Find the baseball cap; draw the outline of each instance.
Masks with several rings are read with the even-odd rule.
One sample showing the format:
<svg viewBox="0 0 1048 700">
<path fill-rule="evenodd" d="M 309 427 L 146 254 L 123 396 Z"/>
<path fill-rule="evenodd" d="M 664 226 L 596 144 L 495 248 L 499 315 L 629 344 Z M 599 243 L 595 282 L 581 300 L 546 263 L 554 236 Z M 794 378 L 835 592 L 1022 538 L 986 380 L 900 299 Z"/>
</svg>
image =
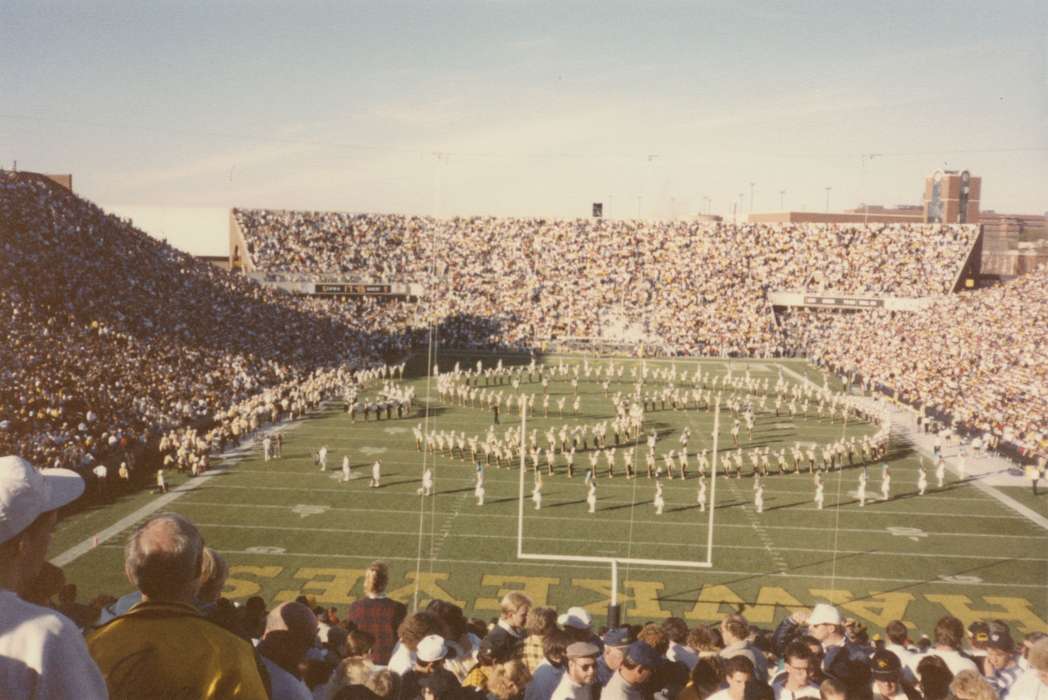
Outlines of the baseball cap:
<svg viewBox="0 0 1048 700">
<path fill-rule="evenodd" d="M 447 653 L 447 647 L 443 638 L 438 635 L 428 635 L 419 642 L 416 652 L 418 660 L 424 662 L 434 662 L 444 659 Z"/>
<path fill-rule="evenodd" d="M 41 514 L 57 509 L 73 501 L 83 493 L 85 486 L 83 479 L 73 471 L 65 469 L 38 469 L 21 457 L 11 455 L 0 457 L 0 543 L 9 541 L 27 528 Z"/>
<path fill-rule="evenodd" d="M 901 669 L 901 663 L 897 655 L 890 651 L 884 650 L 877 650 L 873 655 L 870 661 L 870 668 L 871 676 L 876 680 L 883 680 L 887 681 L 898 680 Z"/>
<path fill-rule="evenodd" d="M 629 627 L 621 627 L 608 630 L 603 637 L 603 641 L 606 646 L 617 647 L 625 647 L 630 645 L 635 639 Z"/>
<path fill-rule="evenodd" d="M 989 625 L 984 621 L 976 621 L 969 624 L 968 631 L 974 641 L 984 643 L 988 641 L 989 635 Z"/>
<path fill-rule="evenodd" d="M 592 617 L 584 608 L 576 606 L 568 609 L 567 612 L 558 617 L 558 624 L 563 627 L 571 627 L 577 629 L 590 629 L 592 624 Z"/>
<path fill-rule="evenodd" d="M 567 646 L 566 655 L 569 658 L 578 658 L 594 656 L 600 654 L 600 649 L 596 645 L 589 642 L 575 642 Z"/>
<path fill-rule="evenodd" d="M 834 606 L 822 603 L 816 605 L 808 619 L 807 624 L 811 626 L 822 624 L 826 624 L 841 625 L 841 617 L 839 611 Z"/>
<path fill-rule="evenodd" d="M 644 666 L 653 669 L 657 667 L 660 661 L 660 657 L 653 647 L 642 641 L 634 641 L 628 648 L 626 656 L 634 665 Z"/>
<path fill-rule="evenodd" d="M 1016 642 L 1011 638 L 1011 634 L 1006 630 L 990 630 L 989 637 L 986 641 L 986 646 L 992 649 L 996 649 L 1006 653 L 1016 649 Z"/>
</svg>

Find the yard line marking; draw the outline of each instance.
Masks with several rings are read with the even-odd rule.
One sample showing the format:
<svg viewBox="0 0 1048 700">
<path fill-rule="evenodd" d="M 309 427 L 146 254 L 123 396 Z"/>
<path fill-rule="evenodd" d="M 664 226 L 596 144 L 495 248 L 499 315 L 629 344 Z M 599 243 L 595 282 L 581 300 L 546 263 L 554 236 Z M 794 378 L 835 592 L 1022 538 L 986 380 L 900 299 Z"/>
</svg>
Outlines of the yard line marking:
<svg viewBox="0 0 1048 700">
<path fill-rule="evenodd" d="M 837 579 L 867 583 L 963 585 L 967 586 L 1044 589 L 1042 584 L 997 583 L 990 582 L 976 583 L 966 582 L 962 584 L 938 579 L 916 579 L 855 576 L 837 576 Z M 311 553 L 286 552 L 282 554 L 264 555 L 274 557 L 318 559 L 341 559 L 397 561 L 415 562 L 416 557 L 391 556 L 387 553 L 351 554 Z M 704 572 L 704 576 L 741 576 L 824 581 L 825 575 L 814 575 L 794 574 L 772 571 L 710 570 Z M 434 559 L 438 563 L 500 566 L 535 567 L 534 562 L 506 560 L 452 559 L 446 558 Z M 557 568 L 570 568 L 606 571 L 606 565 L 594 565 L 559 562 Z M 645 571 L 665 573 L 681 573 L 680 568 L 656 567 L 645 567 Z M 228 549 L 219 549 L 221 554 L 242 554 L 259 556 L 255 553 L 244 550 Z M 122 549 L 119 545 L 102 545 L 103 548 Z"/>
<path fill-rule="evenodd" d="M 321 488 L 300 486 L 251 486 L 228 484 L 223 482 L 212 486 L 211 488 L 274 490 L 299 490 L 323 492 L 345 492 L 344 489 Z M 970 501 L 988 503 L 984 497 L 965 497 L 937 496 L 930 493 L 919 498 L 942 501 Z M 235 473 L 267 473 L 300 476 L 306 475 L 324 478 L 323 474 L 317 474 L 312 470 L 305 472 L 268 472 L 264 470 L 239 470 Z M 691 482 L 697 483 L 696 479 L 687 479 L 684 485 L 666 485 L 666 492 L 691 492 L 695 490 Z M 475 483 L 475 479 L 467 478 L 440 476 L 437 472 L 435 481 L 465 483 Z M 486 482 L 493 485 L 504 484 L 508 486 L 515 484 L 516 480 L 493 478 L 487 476 L 491 472 L 486 470 Z M 767 489 L 767 493 L 790 495 L 810 495 L 810 491 Z M 632 489 L 632 484 L 626 483 L 604 483 L 603 490 Z M 912 492 L 897 492 L 896 496 L 909 496 Z M 389 471 L 387 476 L 400 476 L 399 472 Z M 383 466 L 399 463 L 383 460 Z M 559 480 L 552 484 L 561 485 Z M 564 476 L 562 473 L 554 476 Z M 567 485 L 567 480 L 562 485 Z"/>
<path fill-rule="evenodd" d="M 385 529 L 374 530 L 347 528 L 282 526 L 278 525 L 252 525 L 198 522 L 198 527 L 208 527 L 247 530 L 270 530 L 311 533 L 410 536 L 418 536 L 416 531 L 393 530 Z M 1001 555 L 957 554 L 929 554 L 921 552 L 905 552 L 877 550 L 840 549 L 839 553 L 846 554 L 911 558 L 993 560 L 1007 558 L 1007 562 L 1028 562 L 1039 563 L 1048 562 L 1048 558 L 1030 557 L 1005 557 Z M 620 543 L 620 538 L 604 539 L 598 538 L 574 539 L 562 537 L 526 536 L 528 540 L 547 542 L 580 543 Z M 516 540 L 516 535 L 486 534 L 465 532 L 454 534 L 459 538 L 473 539 Z M 772 554 L 772 543 L 766 532 L 762 540 L 767 544 L 757 545 L 730 544 L 731 549 L 764 550 Z M 655 545 L 669 547 L 700 548 L 696 543 L 658 541 L 634 541 L 639 545 Z M 799 547 L 776 547 L 781 551 L 808 553 L 824 553 L 825 548 Z M 785 570 L 789 568 L 783 558 L 777 554 L 779 570 Z M 446 538 L 446 528 L 441 534 Z M 743 525 L 749 529 L 759 529 Z"/>
<path fill-rule="evenodd" d="M 866 508 L 860 508 L 851 501 L 840 504 L 844 507 L 855 506 L 844 511 L 845 515 L 861 515 L 865 517 L 870 515 L 893 516 L 928 516 L 1008 520 L 1027 520 L 1020 516 L 1012 514 L 987 514 L 953 513 L 897 510 L 888 510 L 875 506 L 884 502 L 876 501 L 870 502 Z M 299 487 L 265 487 L 261 490 L 291 491 L 348 492 L 338 489 L 311 489 Z M 410 487 L 406 490 L 388 490 L 369 493 L 369 497 L 380 496 L 403 497 L 414 487 Z M 790 506 L 789 512 L 824 512 L 815 507 Z M 618 505 L 633 504 L 633 501 L 604 499 L 600 504 Z M 748 508 L 750 504 L 718 506 L 721 510 L 736 510 Z M 215 488 L 227 488 L 249 490 L 259 487 L 220 485 Z M 836 506 L 836 502 L 828 502 L 826 510 Z M 451 495 L 435 491 L 434 496 Z M 347 493 L 365 493 L 362 491 L 350 491 Z M 418 511 L 403 511 L 414 513 Z"/>
<path fill-rule="evenodd" d="M 183 501 L 182 506 L 203 506 L 227 508 L 257 508 L 287 510 L 288 505 L 238 503 L 202 501 Z M 996 538 L 1027 539 L 1043 541 L 1044 537 L 1040 535 L 1029 535 L 982 533 L 945 532 L 929 532 L 928 535 L 945 536 Z M 563 516 L 529 516 L 528 519 L 611 524 L 616 523 L 626 524 L 625 520 L 585 517 Z M 386 514 L 417 514 L 417 510 L 339 507 L 334 505 L 329 511 L 353 513 Z M 484 513 L 461 513 L 459 517 L 516 519 L 516 515 L 499 514 L 488 511 Z M 826 527 L 798 526 L 775 524 L 776 530 L 788 530 L 826 532 Z M 889 535 L 884 529 L 840 528 L 840 532 Z M 753 529 L 748 525 L 723 523 L 716 526 L 720 528 L 738 528 Z M 636 520 L 637 523 L 652 525 L 665 525 L 667 520 Z M 434 514 L 450 515 L 451 511 L 438 511 Z"/>
</svg>

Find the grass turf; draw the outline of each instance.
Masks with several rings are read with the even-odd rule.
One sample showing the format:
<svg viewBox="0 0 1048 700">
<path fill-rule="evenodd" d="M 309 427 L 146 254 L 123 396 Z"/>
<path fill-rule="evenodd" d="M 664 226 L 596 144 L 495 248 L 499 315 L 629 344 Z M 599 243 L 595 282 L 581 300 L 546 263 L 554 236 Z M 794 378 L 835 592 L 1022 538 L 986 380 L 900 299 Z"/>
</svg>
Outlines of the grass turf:
<svg viewBox="0 0 1048 700">
<path fill-rule="evenodd" d="M 510 589 L 524 589 L 538 604 L 585 605 L 595 613 L 604 612 L 610 593 L 610 568 L 606 564 L 517 560 L 518 469 L 487 469 L 485 506 L 475 505 L 472 466 L 457 459 L 429 456 L 437 479 L 434 497 L 417 496 L 423 455 L 416 450 L 411 430 L 423 417 L 353 423 L 337 405 L 288 429 L 283 458 L 264 463 L 258 450 L 174 502 L 170 508 L 191 517 L 233 567 L 226 595 L 237 600 L 259 594 L 271 602 L 303 594 L 340 609 L 361 594 L 361 572 L 374 558 L 388 561 L 392 571 L 391 596 L 422 605 L 431 597 L 452 599 L 480 618 L 496 615 L 498 597 Z M 794 608 L 829 599 L 875 629 L 898 617 L 929 633 L 936 619 L 949 611 L 966 622 L 983 617 L 1002 618 L 1021 631 L 1048 631 L 1048 565 L 1045 531 L 968 484 L 949 479 L 944 489 L 930 488 L 925 497 L 916 496 L 917 455 L 905 445 L 895 443 L 887 456 L 893 475 L 893 499 L 878 502 L 880 467 L 870 468 L 869 503 L 861 509 L 854 499 L 859 467 L 825 475 L 825 510 L 815 510 L 811 478 L 806 474 L 768 477 L 765 482 L 765 511 L 754 513 L 752 479 L 717 479 L 712 568 L 702 570 L 620 564 L 618 585 L 625 618 L 636 623 L 678 615 L 693 623 L 712 621 L 739 607 L 754 622 L 768 627 Z M 568 479 L 558 458 L 558 475 L 545 479 L 543 509 L 535 511 L 530 500 L 531 474 L 526 478 L 522 547 L 528 553 L 698 561 L 706 559 L 707 518 L 696 506 L 696 459 L 691 457 L 689 480 L 664 480 L 666 512 L 657 517 L 652 506 L 653 482 L 643 477 L 634 480 L 616 479 L 599 478 L 598 513 L 588 515 L 582 475 L 590 462 L 578 454 L 575 479 Z M 872 425 L 762 415 L 745 447 L 791 445 L 795 440 L 821 442 L 875 431 Z M 122 575 L 122 533 L 66 566 L 68 576 L 88 598 L 101 591 L 118 595 L 130 589 Z M 412 380 L 431 429 L 483 435 L 491 421 L 490 410 L 441 404 L 424 378 Z M 148 503 L 155 496 L 140 494 L 70 518 L 61 525 L 51 551 L 57 553 Z M 691 426 L 690 454 L 711 446 L 712 412 L 659 410 L 645 416 L 660 432 L 657 453 L 677 448 L 680 429 Z M 541 418 L 541 384 L 524 383 L 520 391 L 539 394 L 537 416 L 527 422 L 541 437 L 549 425 L 598 422 L 614 414 L 598 382 L 579 380 L 583 416 Z M 822 383 L 819 371 L 802 362 L 730 362 L 731 368 L 776 381 L 779 365 Z M 679 371 L 701 362 L 704 372 L 725 373 L 727 361 L 677 361 Z M 369 466 L 378 457 L 383 463 L 383 488 L 368 489 Z M 330 448 L 329 471 L 320 473 L 310 456 L 323 443 Z M 356 478 L 342 484 L 338 470 L 344 453 L 350 455 Z M 731 450 L 730 415 L 721 419 L 720 450 Z M 573 392 L 568 382 L 554 381 L 549 388 L 554 399 Z M 474 357 L 447 356 L 444 370 L 457 359 L 472 367 Z M 635 464 L 643 474 L 645 445 L 637 447 Z M 629 392 L 629 373 L 610 390 Z M 1022 497 L 1043 513 L 1045 500 Z M 500 430 L 520 420 L 504 413 Z M 578 358 L 549 358 L 545 362 L 580 362 Z M 508 384 L 494 388 L 508 394 Z"/>
</svg>

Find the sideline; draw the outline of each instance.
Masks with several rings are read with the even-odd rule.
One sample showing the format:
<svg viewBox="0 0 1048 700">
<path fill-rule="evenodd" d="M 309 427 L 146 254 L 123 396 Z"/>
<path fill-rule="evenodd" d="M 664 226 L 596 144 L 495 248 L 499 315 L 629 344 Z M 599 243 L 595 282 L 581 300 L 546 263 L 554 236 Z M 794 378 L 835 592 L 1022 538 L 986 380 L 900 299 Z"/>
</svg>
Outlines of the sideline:
<svg viewBox="0 0 1048 700">
<path fill-rule="evenodd" d="M 982 480 L 991 477 L 998 481 L 1003 478 L 1014 482 L 1014 486 L 1024 486 L 1027 482 L 1020 477 L 1007 476 L 1008 466 L 1001 467 L 1002 458 L 993 458 L 969 456 L 966 461 L 971 479 L 970 483 L 976 488 L 1035 525 L 1048 531 L 1048 518 L 998 490 Z M 919 433 L 916 428 L 916 420 L 909 411 L 900 408 L 878 397 L 861 396 L 857 397 L 848 395 L 851 405 L 868 410 L 872 408 L 887 412 L 895 434 L 903 437 L 910 442 L 914 450 L 926 457 L 934 464 L 933 437 Z M 801 382 L 819 388 L 815 383 L 788 367 L 782 366 L 783 372 Z M 947 452 L 944 448 L 943 454 L 947 465 L 956 475 L 960 472 L 954 460 L 946 457 Z"/>
<path fill-rule="evenodd" d="M 168 505 L 185 494 L 198 488 L 212 478 L 229 472 L 234 464 L 251 452 L 254 447 L 265 435 L 278 432 L 287 432 L 298 427 L 300 421 L 290 422 L 285 420 L 258 432 L 237 445 L 218 455 L 219 459 L 227 463 L 210 470 L 206 473 L 192 478 L 139 508 L 110 526 L 96 533 L 51 559 L 50 563 L 59 567 L 64 567 L 103 543 Z"/>
</svg>

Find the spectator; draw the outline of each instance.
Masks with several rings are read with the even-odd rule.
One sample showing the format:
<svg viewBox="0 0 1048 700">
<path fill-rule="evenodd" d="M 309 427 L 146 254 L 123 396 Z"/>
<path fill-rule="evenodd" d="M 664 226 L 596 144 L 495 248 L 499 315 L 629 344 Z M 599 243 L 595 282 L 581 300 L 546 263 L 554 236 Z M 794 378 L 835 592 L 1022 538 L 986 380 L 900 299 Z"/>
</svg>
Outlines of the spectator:
<svg viewBox="0 0 1048 700">
<path fill-rule="evenodd" d="M 522 700 L 526 688 L 529 684 L 531 677 L 524 662 L 518 659 L 510 659 L 494 667 L 488 682 L 488 700 Z"/>
<path fill-rule="evenodd" d="M 453 674 L 444 667 L 448 649 L 444 639 L 440 635 L 432 634 L 419 641 L 416 648 L 416 655 L 413 668 L 402 674 L 398 691 L 398 700 L 415 700 L 422 696 L 420 681 L 423 677 L 436 676 L 442 677 L 442 688 L 449 692 L 453 689 L 459 689 L 461 685 Z"/>
<path fill-rule="evenodd" d="M 924 696 L 924 700 L 945 700 L 949 694 L 949 686 L 953 679 L 953 675 L 946 663 L 939 655 L 929 654 L 920 660 L 917 666 L 918 688 Z"/>
<path fill-rule="evenodd" d="M 306 606 L 297 602 L 287 602 L 271 610 L 267 616 L 266 627 L 258 648 L 270 677 L 273 700 L 312 700 L 310 689 L 301 679 L 300 664 L 305 660 L 307 652 L 315 646 L 317 628 L 316 615 Z"/>
<path fill-rule="evenodd" d="M 515 657 L 520 658 L 522 654 L 525 632 L 523 627 L 532 604 L 530 598 L 520 592 L 512 591 L 504 596 L 500 602 L 500 616 L 495 627 L 490 630 L 487 636 L 491 643 L 493 649 L 511 648 Z"/>
<path fill-rule="evenodd" d="M 902 665 L 898 657 L 892 652 L 884 650 L 877 650 L 870 659 L 870 674 L 873 680 L 874 700 L 920 700 L 920 693 L 902 683 Z"/>
<path fill-rule="evenodd" d="M 705 700 L 715 693 L 720 689 L 723 672 L 723 662 L 719 656 L 713 655 L 700 658 L 691 672 L 688 683 L 678 696 L 677 700 Z"/>
<path fill-rule="evenodd" d="M 986 646 L 986 652 L 984 673 L 987 679 L 998 695 L 1002 697 L 1007 697 L 1010 689 L 1022 673 L 1022 669 L 1019 665 L 1014 642 L 1007 625 L 1000 621 L 993 621 L 988 625 L 989 631 Z"/>
<path fill-rule="evenodd" d="M 698 651 L 687 645 L 689 638 L 689 630 L 684 620 L 677 617 L 669 617 L 662 624 L 662 628 L 669 640 L 669 647 L 665 656 L 672 661 L 677 661 L 685 664 L 690 672 L 697 662 L 699 657 Z"/>
<path fill-rule="evenodd" d="M 52 610 L 23 601 L 15 592 L 37 576 L 46 559 L 48 547 L 57 518 L 57 509 L 76 499 L 84 490 L 84 481 L 68 470 L 39 470 L 22 458 L 15 456 L 0 457 L 0 684 L 4 697 L 13 700 L 36 698 L 83 698 L 90 700 L 106 698 L 107 692 L 98 668 L 92 660 L 76 625 L 63 615 Z"/>
<path fill-rule="evenodd" d="M 385 563 L 376 561 L 369 566 L 365 573 L 363 585 L 365 596 L 351 604 L 347 612 L 347 619 L 359 629 L 368 632 L 375 640 L 371 650 L 371 660 L 376 664 L 381 666 L 389 664 L 397 635 L 397 631 L 406 616 L 406 608 L 404 604 L 390 599 L 385 594 L 389 579 L 388 567 Z"/>
<path fill-rule="evenodd" d="M 987 680 L 974 671 L 970 670 L 964 670 L 956 674 L 949 687 L 952 697 L 956 700 L 997 700 L 1006 696 L 998 694 Z"/>
<path fill-rule="evenodd" d="M 522 657 L 528 667 L 529 672 L 533 674 L 538 666 L 544 661 L 543 638 L 557 625 L 557 615 L 555 609 L 548 607 L 534 607 L 529 610 L 525 624 L 526 636 L 523 649 Z"/>
<path fill-rule="evenodd" d="M 593 700 L 593 692 L 595 687 L 597 660 L 600 650 L 596 645 L 589 642 L 580 642 L 576 641 L 569 645 L 566 651 L 567 665 L 559 683 L 551 695 L 551 700 Z"/>
<path fill-rule="evenodd" d="M 205 619 L 193 603 L 199 590 L 204 543 L 200 533 L 191 522 L 178 514 L 161 514 L 151 518 L 134 532 L 125 549 L 125 570 L 128 580 L 141 592 L 142 600 L 127 612 L 97 629 L 88 637 L 87 644 L 104 677 L 112 698 L 140 698 L 145 687 L 176 689 L 200 698 L 261 698 L 266 694 L 261 664 L 250 644 Z"/>
<path fill-rule="evenodd" d="M 412 669 L 415 665 L 417 649 L 422 640 L 432 635 L 441 636 L 443 629 L 439 619 L 433 614 L 427 611 L 420 611 L 406 617 L 397 630 L 399 640 L 393 651 L 388 666 L 392 672 L 402 675 Z"/>
<path fill-rule="evenodd" d="M 724 646 L 719 655 L 726 660 L 741 654 L 746 657 L 754 667 L 752 675 L 761 681 L 766 681 L 768 676 L 767 663 L 762 652 L 749 643 L 750 627 L 745 617 L 740 614 L 733 614 L 727 616 L 721 621 L 720 631 L 724 642 Z"/>
<path fill-rule="evenodd" d="M 639 640 L 632 643 L 628 648 L 619 668 L 605 686 L 601 694 L 601 700 L 643 700 L 645 696 L 643 689 L 651 679 L 660 661 L 660 657 L 652 647 L 644 642 Z"/>
<path fill-rule="evenodd" d="M 800 640 L 795 640 L 787 646 L 783 656 L 785 668 L 772 684 L 775 700 L 798 700 L 802 698 L 818 698 L 820 694 L 819 688 L 811 679 L 817 663 L 808 647 Z"/>
<path fill-rule="evenodd" d="M 603 688 L 618 670 L 630 645 L 636 640 L 630 627 L 621 627 L 608 630 L 603 637 L 604 651 L 598 661 L 597 668 L 598 682 Z"/>
<path fill-rule="evenodd" d="M 1029 667 L 1016 681 L 1011 687 L 1007 696 L 1008 700 L 1018 700 L 1028 698 L 1040 698 L 1048 694 L 1048 637 L 1042 637 L 1031 646 L 1028 653 L 1028 661 Z"/>
<path fill-rule="evenodd" d="M 567 648 L 574 642 L 570 633 L 559 628 L 554 628 L 544 636 L 543 642 L 544 660 L 538 665 L 526 690 L 526 700 L 548 700 L 560 683 L 565 670 L 567 659 Z M 506 655 L 510 653 L 507 648 Z"/>
<path fill-rule="evenodd" d="M 963 654 L 960 649 L 964 639 L 964 628 L 960 620 L 955 617 L 947 615 L 943 617 L 937 622 L 934 632 L 934 645 L 929 653 L 942 659 L 946 664 L 953 676 L 963 670 L 979 671 L 973 660 Z"/>
<path fill-rule="evenodd" d="M 744 700 L 747 685 L 755 675 L 754 665 L 746 655 L 739 653 L 726 659 L 723 665 L 723 677 L 726 687 L 710 696 L 709 700 Z"/>
</svg>

